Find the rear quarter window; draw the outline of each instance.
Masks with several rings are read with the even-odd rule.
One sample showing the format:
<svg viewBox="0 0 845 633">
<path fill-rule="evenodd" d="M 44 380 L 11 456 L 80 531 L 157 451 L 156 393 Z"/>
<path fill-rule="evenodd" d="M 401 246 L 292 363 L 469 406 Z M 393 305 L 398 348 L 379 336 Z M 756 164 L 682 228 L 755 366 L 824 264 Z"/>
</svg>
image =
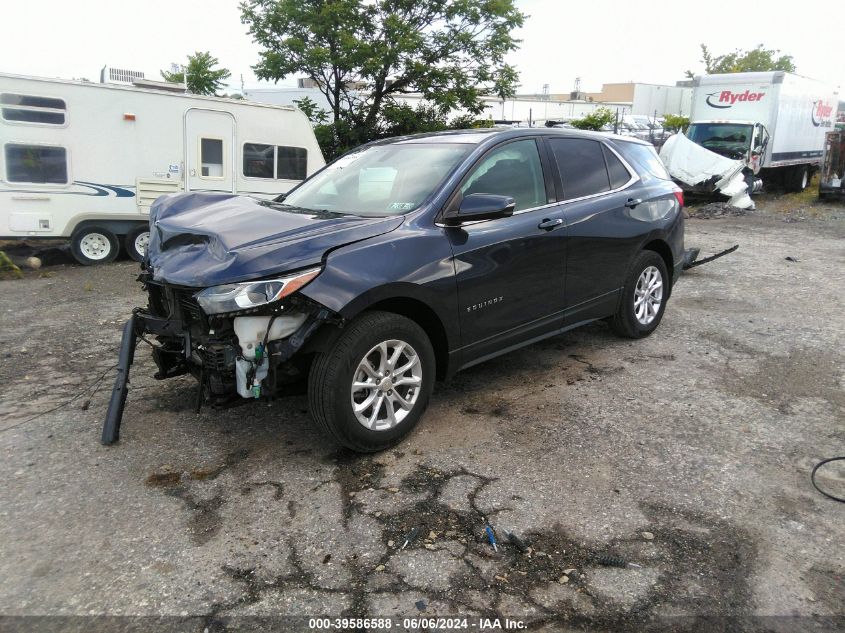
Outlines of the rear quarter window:
<svg viewBox="0 0 845 633">
<path fill-rule="evenodd" d="M 644 144 L 629 142 L 620 142 L 613 144 L 626 159 L 634 165 L 636 169 L 642 173 L 644 172 L 659 179 L 671 181 L 672 179 L 659 157 L 653 146 Z"/>
</svg>

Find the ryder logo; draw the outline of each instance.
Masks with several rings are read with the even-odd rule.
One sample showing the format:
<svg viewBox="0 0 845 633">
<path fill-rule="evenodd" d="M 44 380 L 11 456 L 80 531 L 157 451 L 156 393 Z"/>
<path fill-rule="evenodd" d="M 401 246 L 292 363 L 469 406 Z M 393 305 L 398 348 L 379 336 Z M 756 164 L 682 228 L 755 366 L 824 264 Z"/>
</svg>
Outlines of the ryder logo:
<svg viewBox="0 0 845 633">
<path fill-rule="evenodd" d="M 833 106 L 820 99 L 820 100 L 813 102 L 813 107 L 811 113 L 811 119 L 814 126 L 819 127 L 831 127 L 831 121 L 833 110 Z"/>
<path fill-rule="evenodd" d="M 749 90 L 740 93 L 727 90 L 722 90 L 724 91 L 709 93 L 706 98 L 706 103 L 711 107 L 721 109 L 730 108 L 738 102 L 754 102 L 761 101 L 765 96 L 766 92 L 753 92 Z M 715 99 L 718 103 L 713 103 Z"/>
</svg>

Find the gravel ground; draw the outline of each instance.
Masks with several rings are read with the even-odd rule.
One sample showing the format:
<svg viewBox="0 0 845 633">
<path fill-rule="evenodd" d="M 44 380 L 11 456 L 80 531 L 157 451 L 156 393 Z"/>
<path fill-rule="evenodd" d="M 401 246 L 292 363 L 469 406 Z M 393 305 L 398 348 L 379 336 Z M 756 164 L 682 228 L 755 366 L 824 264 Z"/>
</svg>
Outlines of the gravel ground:
<svg viewBox="0 0 845 633">
<path fill-rule="evenodd" d="M 723 630 L 834 630 L 845 626 L 845 508 L 812 490 L 807 475 L 818 459 L 845 453 L 845 315 L 845 224 L 841 206 L 799 214 L 779 197 L 762 197 L 754 215 L 687 222 L 687 245 L 702 247 L 702 257 L 739 242 L 739 251 L 682 276 L 656 335 L 641 341 L 619 340 L 600 322 L 465 371 L 435 390 L 431 407 L 416 431 L 395 450 L 364 458 L 340 451 L 312 430 L 303 396 L 220 411 L 193 412 L 194 383 L 186 377 L 156 383 L 149 354 L 139 346 L 120 444 L 107 448 L 98 444 L 123 319 L 143 299 L 130 261 L 101 267 L 55 266 L 0 285 L 0 450 L 0 616 L 169 616 L 163 620 L 143 620 L 142 630 L 247 629 L 248 616 L 304 615 L 509 617 L 537 630 L 700 630 L 705 616 Z M 503 528 L 515 531 L 531 548 L 526 554 L 505 543 L 495 553 L 481 535 L 486 518 L 504 539 Z M 49 630 L 129 621 L 72 619 L 42 621 Z M 845 495 L 845 470 L 831 469 L 820 481 Z M 602 566 L 600 556 L 622 557 L 640 568 Z M 403 535 L 417 525 L 421 535 L 402 551 Z M 24 629 L 35 619 L 4 620 Z"/>
</svg>

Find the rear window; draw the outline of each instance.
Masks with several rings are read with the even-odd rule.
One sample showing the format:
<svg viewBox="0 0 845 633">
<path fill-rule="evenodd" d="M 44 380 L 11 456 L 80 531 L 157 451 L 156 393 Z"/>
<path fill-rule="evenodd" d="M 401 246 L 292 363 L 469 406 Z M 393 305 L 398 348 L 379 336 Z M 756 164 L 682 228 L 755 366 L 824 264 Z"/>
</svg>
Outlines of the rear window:
<svg viewBox="0 0 845 633">
<path fill-rule="evenodd" d="M 639 143 L 629 142 L 620 142 L 615 145 L 628 160 L 636 164 L 640 169 L 657 178 L 664 180 L 673 180 L 666 169 L 653 146 Z"/>
</svg>

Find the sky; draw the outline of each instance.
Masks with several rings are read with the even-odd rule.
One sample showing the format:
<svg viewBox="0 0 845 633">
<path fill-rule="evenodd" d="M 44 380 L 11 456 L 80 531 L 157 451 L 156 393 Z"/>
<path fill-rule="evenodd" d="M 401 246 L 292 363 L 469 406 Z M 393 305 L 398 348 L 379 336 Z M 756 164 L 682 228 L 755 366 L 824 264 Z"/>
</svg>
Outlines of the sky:
<svg viewBox="0 0 845 633">
<path fill-rule="evenodd" d="M 516 0 L 521 11 L 529 16 L 517 35 L 523 42 L 508 60 L 519 69 L 523 93 L 541 92 L 545 83 L 553 94 L 572 91 L 576 77 L 580 77 L 582 91 L 599 91 L 603 83 L 633 81 L 673 85 L 689 69 L 701 71 L 699 44 L 705 42 L 716 54 L 759 44 L 793 55 L 799 73 L 845 88 L 845 59 L 841 51 L 842 25 L 833 19 L 825 20 L 813 6 L 785 0 L 768 1 L 682 0 L 652 2 L 605 0 Z M 239 88 L 241 75 L 246 89 L 269 85 L 257 81 L 251 68 L 258 60 L 258 48 L 245 31 L 236 0 L 144 0 L 137 2 L 90 0 L 30 0 L 26 2 L 4 2 L 0 12 L 0 72 L 41 76 L 98 80 L 103 65 L 144 71 L 148 79 L 160 79 L 159 69 L 169 69 L 171 62 L 183 63 L 190 52 L 209 50 L 232 74 L 232 88 Z M 280 81 L 280 85 L 295 85 L 295 78 Z"/>
</svg>

